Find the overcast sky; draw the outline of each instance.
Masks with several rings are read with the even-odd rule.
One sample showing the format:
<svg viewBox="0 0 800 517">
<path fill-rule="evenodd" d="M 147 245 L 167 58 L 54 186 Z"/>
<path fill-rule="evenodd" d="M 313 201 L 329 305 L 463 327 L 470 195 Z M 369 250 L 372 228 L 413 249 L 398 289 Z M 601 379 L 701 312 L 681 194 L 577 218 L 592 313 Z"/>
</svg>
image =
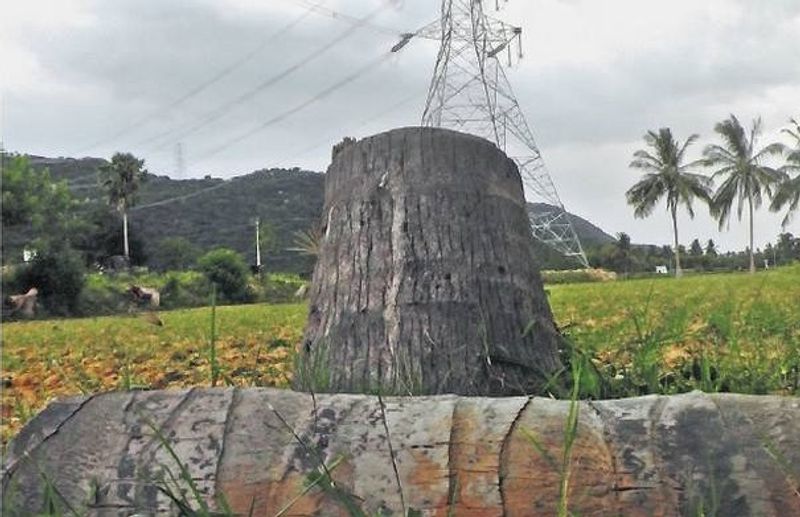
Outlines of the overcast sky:
<svg viewBox="0 0 800 517">
<path fill-rule="evenodd" d="M 436 41 L 414 41 L 396 55 L 374 64 L 397 40 L 397 32 L 414 30 L 438 18 L 438 0 L 8 0 L 3 4 L 0 31 L 3 143 L 7 150 L 50 156 L 109 156 L 115 151 L 131 151 L 145 159 L 149 171 L 174 177 L 233 176 L 275 166 L 325 171 L 333 144 L 345 136 L 364 136 L 394 127 L 419 123 L 438 45 Z M 763 144 L 780 139 L 790 117 L 800 117 L 800 0 L 510 0 L 495 17 L 523 28 L 524 57 L 508 74 L 566 207 L 612 233 L 628 232 L 635 242 L 669 244 L 672 228 L 665 208 L 645 220 L 635 220 L 623 194 L 639 177 L 627 166 L 645 131 L 668 125 L 681 141 L 694 132 L 702 136 L 692 155 L 698 158 L 703 146 L 714 141 L 713 125 L 733 113 L 748 124 L 756 115 L 764 118 Z M 684 245 L 693 238 L 714 239 L 722 249 L 743 249 L 747 241 L 746 224 L 734 221 L 721 233 L 703 208 L 692 222 L 685 215 L 679 223 Z M 762 208 L 756 218 L 756 245 L 776 240 L 782 218 Z M 352 22 L 307 10 L 313 3 L 358 18 L 369 17 L 369 24 L 355 29 Z M 800 216 L 786 229 L 800 235 Z M 273 78 L 284 69 L 290 72 L 280 81 Z M 178 145 L 185 165 L 180 176 Z"/>
</svg>

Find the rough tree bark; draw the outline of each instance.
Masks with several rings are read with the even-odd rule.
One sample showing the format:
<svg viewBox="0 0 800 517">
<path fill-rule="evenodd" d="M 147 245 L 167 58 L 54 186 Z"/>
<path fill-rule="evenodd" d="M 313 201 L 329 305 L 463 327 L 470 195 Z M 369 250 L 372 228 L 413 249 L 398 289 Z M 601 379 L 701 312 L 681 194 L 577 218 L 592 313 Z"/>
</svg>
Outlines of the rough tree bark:
<svg viewBox="0 0 800 517">
<path fill-rule="evenodd" d="M 179 514 L 177 507 L 155 487 L 165 485 L 154 480 L 164 467 L 179 473 L 178 465 L 145 424 L 145 418 L 162 431 L 209 506 L 217 507 L 222 494 L 236 514 L 273 516 L 289 505 L 288 515 L 346 516 L 345 504 L 357 505 L 366 515 L 405 515 L 412 508 L 430 516 L 509 516 L 554 515 L 558 504 L 564 425 L 571 402 L 539 398 L 470 398 L 451 396 L 392 398 L 358 395 L 310 395 L 275 389 L 198 389 L 189 391 L 115 393 L 54 403 L 30 422 L 10 445 L 3 470 L 4 515 L 32 515 L 43 508 L 46 478 L 81 515 Z M 577 433 L 569 466 L 568 509 L 575 515 L 675 516 L 680 515 L 781 516 L 800 515 L 800 402 L 797 398 L 696 393 L 580 403 Z M 337 492 L 316 486 L 303 495 L 304 487 L 321 472 L 320 460 L 329 467 Z M 195 510 L 201 505 L 188 496 Z"/>
<path fill-rule="evenodd" d="M 559 340 L 533 253 L 533 242 L 525 211 L 522 185 L 516 165 L 490 141 L 448 130 L 428 128 L 402 128 L 357 141 L 347 139 L 334 148 L 333 159 L 326 176 L 323 240 L 310 291 L 310 314 L 300 355 L 302 363 L 295 376 L 295 388 L 319 391 L 490 395 L 529 394 L 560 366 L 558 352 Z"/>
</svg>

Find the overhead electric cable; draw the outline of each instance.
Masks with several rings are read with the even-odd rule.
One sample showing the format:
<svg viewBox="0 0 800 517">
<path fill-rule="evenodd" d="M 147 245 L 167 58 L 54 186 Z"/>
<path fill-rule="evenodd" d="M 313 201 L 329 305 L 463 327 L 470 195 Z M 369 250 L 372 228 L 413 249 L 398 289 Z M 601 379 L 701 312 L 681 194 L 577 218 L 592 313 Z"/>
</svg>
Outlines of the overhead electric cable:
<svg viewBox="0 0 800 517">
<path fill-rule="evenodd" d="M 169 204 L 174 202 L 181 201 L 212 191 L 231 184 L 235 179 L 230 180 L 224 180 L 219 184 L 182 195 L 154 202 L 144 205 L 133 206 L 128 211 L 132 212 L 163 205 Z"/>
<path fill-rule="evenodd" d="M 297 62 L 278 73 L 264 80 L 253 88 L 220 106 L 201 120 L 174 135 L 168 140 L 155 147 L 156 150 L 172 144 L 175 139 L 182 139 L 189 135 L 218 120 L 230 112 L 232 108 L 249 100 L 268 88 L 285 79 L 303 67 L 319 58 L 355 33 L 362 25 L 354 25 L 308 54 Z M 383 5 L 360 20 L 362 24 L 373 18 L 387 7 Z M 145 145 L 161 138 L 163 133 L 140 144 Z"/>
<path fill-rule="evenodd" d="M 351 15 L 325 7 L 320 4 L 315 4 L 308 0 L 282 0 L 305 8 L 311 13 L 328 17 L 338 21 L 367 27 L 384 34 L 388 35 L 397 36 L 403 34 L 403 32 L 393 28 L 373 23 L 364 23 L 356 16 Z"/>
<path fill-rule="evenodd" d="M 225 142 L 221 145 L 200 156 L 198 159 L 203 160 L 215 155 L 267 128 L 275 124 L 304 109 L 357 79 L 379 65 L 384 61 L 391 57 L 391 53 L 386 53 L 371 61 L 351 74 L 338 81 L 332 85 L 322 90 L 309 99 L 279 114 L 241 134 Z"/>
<path fill-rule="evenodd" d="M 130 211 L 135 211 L 160 206 L 187 199 L 216 190 L 229 184 L 237 178 L 231 180 L 227 180 L 216 185 L 193 192 L 143 205 L 132 207 Z M 303 103 L 300 107 L 296 107 L 289 111 L 293 113 L 299 111 L 305 107 L 320 99 L 334 90 L 356 79 L 371 67 L 384 61 L 388 56 L 382 56 L 375 61 L 369 63 L 357 72 L 328 88 L 310 100 Z M 399 108 L 424 94 L 424 91 L 420 91 L 411 96 L 402 99 L 388 108 L 368 118 L 362 120 L 357 127 L 365 125 L 378 118 Z M 286 112 L 266 123 L 276 123 L 278 118 L 282 120 L 290 115 Z M 209 153 L 202 158 L 209 157 L 216 153 Z"/>
<path fill-rule="evenodd" d="M 422 97 L 426 92 L 426 90 L 422 90 L 402 99 L 396 103 L 388 107 L 361 120 L 352 126 L 352 130 L 359 129 L 384 116 L 396 110 L 412 101 Z M 314 143 L 299 150 L 279 160 L 275 165 L 283 165 L 290 160 L 300 157 L 330 142 L 331 137 L 327 137 L 323 140 L 319 140 Z"/>
<path fill-rule="evenodd" d="M 256 47 L 238 59 L 221 69 L 217 73 L 191 89 L 178 98 L 165 105 L 154 110 L 146 116 L 136 120 L 113 134 L 86 147 L 79 154 L 114 141 L 120 137 L 136 129 L 145 125 L 152 120 L 177 107 L 192 98 L 198 95 L 214 84 L 226 77 L 255 57 L 270 43 L 298 25 L 310 15 L 313 7 L 321 7 L 324 1 L 320 1 L 315 4 L 310 3 L 302 14 L 277 31 L 271 34 Z"/>
</svg>

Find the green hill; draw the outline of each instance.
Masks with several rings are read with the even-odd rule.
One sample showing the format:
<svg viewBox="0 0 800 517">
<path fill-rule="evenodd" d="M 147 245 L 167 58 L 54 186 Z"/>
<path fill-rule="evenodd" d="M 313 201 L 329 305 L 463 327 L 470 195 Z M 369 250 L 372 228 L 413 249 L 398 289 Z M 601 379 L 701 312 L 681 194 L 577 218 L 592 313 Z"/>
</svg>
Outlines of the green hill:
<svg viewBox="0 0 800 517">
<path fill-rule="evenodd" d="M 182 237 L 204 251 L 220 245 L 242 252 L 249 262 L 254 262 L 255 219 L 259 218 L 273 227 L 276 237 L 274 246 L 264 254 L 264 262 L 270 270 L 309 273 L 313 265 L 311 258 L 289 250 L 293 246 L 294 232 L 308 230 L 318 221 L 323 205 L 324 174 L 296 169 L 263 170 L 226 180 L 215 178 L 177 180 L 149 173 L 140 190 L 137 204 L 130 212 L 131 233 L 143 241 L 146 254 L 151 255 L 150 265 L 158 266 L 152 255 L 161 240 L 172 237 Z M 106 161 L 96 158 L 49 158 L 30 156 L 31 162 L 37 168 L 48 167 L 53 178 L 66 181 L 76 196 L 90 204 L 102 203 L 103 195 L 96 182 L 96 168 Z M 572 215 L 573 223 L 581 240 L 589 246 L 613 242 L 613 238 L 585 219 Z M 565 260 L 552 250 L 540 249 L 544 267 L 558 267 Z M 536 204 L 533 209 L 548 210 L 548 205 Z"/>
</svg>

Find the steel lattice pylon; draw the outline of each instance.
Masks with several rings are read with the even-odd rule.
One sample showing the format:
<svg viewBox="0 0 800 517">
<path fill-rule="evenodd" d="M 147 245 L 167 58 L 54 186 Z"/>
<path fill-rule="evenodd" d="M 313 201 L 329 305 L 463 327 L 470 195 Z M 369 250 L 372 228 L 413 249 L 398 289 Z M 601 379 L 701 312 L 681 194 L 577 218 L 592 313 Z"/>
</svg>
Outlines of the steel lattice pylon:
<svg viewBox="0 0 800 517">
<path fill-rule="evenodd" d="M 533 136 L 509 82 L 499 56 L 507 53 L 510 65 L 512 57 L 512 44 L 516 39 L 521 48 L 521 29 L 490 18 L 484 13 L 482 0 L 442 0 L 440 22 L 427 27 L 412 35 L 406 35 L 405 41 L 414 36 L 431 36 L 433 31 L 440 30 L 441 43 L 422 121 L 424 126 L 445 127 L 474 134 L 493 141 L 516 161 L 525 187 L 525 194 L 529 201 L 540 200 L 549 205 L 550 209 L 535 211 L 529 208 L 528 213 L 534 237 L 567 256 L 575 257 L 585 267 L 589 267 L 584 251 L 542 158 Z"/>
</svg>

